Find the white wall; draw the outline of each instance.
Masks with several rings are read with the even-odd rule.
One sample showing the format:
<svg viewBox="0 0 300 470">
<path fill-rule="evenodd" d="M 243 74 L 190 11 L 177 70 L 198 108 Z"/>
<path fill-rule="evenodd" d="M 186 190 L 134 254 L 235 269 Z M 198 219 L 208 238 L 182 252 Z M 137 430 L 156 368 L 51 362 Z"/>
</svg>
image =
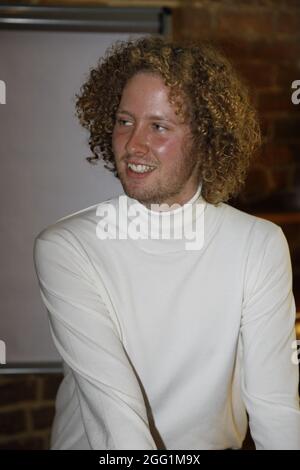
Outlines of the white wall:
<svg viewBox="0 0 300 470">
<path fill-rule="evenodd" d="M 74 96 L 92 68 L 108 46 L 116 39 L 127 39 L 128 34 L 41 31 L 25 31 L 1 30 L 0 35 L 0 79 L 6 83 L 6 104 L 0 104 L 0 202 L 1 208 L 0 231 L 0 340 L 5 341 L 7 362 L 33 362 L 54 361 L 59 359 L 50 337 L 46 310 L 41 300 L 33 264 L 32 250 L 34 238 L 40 230 L 61 217 L 122 193 L 122 188 L 118 180 L 101 165 L 93 167 L 83 157 L 90 155 L 87 131 L 80 127 L 75 115 Z"/>
</svg>

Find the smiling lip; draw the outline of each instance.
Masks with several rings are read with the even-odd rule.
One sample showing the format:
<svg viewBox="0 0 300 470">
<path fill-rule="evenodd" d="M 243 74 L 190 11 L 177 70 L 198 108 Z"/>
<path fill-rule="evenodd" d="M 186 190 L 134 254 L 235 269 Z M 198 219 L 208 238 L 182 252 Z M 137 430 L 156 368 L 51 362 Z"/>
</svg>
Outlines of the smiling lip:
<svg viewBox="0 0 300 470">
<path fill-rule="evenodd" d="M 135 172 L 128 167 L 128 163 L 131 163 L 137 165 L 142 165 L 153 166 L 146 163 L 144 163 L 133 161 L 129 161 L 127 162 L 126 163 L 126 175 L 131 178 L 141 179 L 145 178 L 154 172 L 156 168 L 155 168 L 151 171 L 143 173 L 139 173 Z"/>
<path fill-rule="evenodd" d="M 152 166 L 154 167 L 155 165 L 144 162 L 131 160 L 127 160 L 129 161 L 126 161 L 126 165 L 128 165 L 130 163 L 136 165 L 141 165 Z"/>
</svg>

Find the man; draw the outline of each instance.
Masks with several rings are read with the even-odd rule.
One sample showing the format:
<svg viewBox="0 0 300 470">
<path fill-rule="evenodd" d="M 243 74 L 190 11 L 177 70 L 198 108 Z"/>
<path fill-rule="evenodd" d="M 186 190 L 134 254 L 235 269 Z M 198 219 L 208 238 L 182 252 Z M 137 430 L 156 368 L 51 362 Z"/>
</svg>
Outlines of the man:
<svg viewBox="0 0 300 470">
<path fill-rule="evenodd" d="M 298 369 L 291 359 L 295 337 L 295 307 L 289 249 L 281 228 L 275 224 L 235 209 L 224 202 L 241 189 L 252 156 L 260 141 L 259 126 L 245 88 L 226 59 L 211 47 L 192 44 L 178 45 L 154 36 L 115 44 L 90 75 L 76 100 L 79 120 L 90 132 L 91 163 L 103 158 L 106 165 L 121 181 L 126 194 L 65 217 L 42 231 L 35 239 L 34 257 L 42 297 L 48 311 L 52 336 L 63 361 L 65 376 L 58 392 L 52 438 L 52 449 L 240 449 L 247 430 L 247 410 L 252 434 L 257 449 L 300 449 L 300 418 L 298 392 Z"/>
</svg>

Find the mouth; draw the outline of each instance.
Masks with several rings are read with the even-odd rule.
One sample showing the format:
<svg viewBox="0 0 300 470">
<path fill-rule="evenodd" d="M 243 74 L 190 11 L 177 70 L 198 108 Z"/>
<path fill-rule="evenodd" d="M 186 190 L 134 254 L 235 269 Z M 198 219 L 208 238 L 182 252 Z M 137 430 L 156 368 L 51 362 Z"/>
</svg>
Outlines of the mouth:
<svg viewBox="0 0 300 470">
<path fill-rule="evenodd" d="M 128 163 L 126 164 L 127 174 L 128 176 L 132 176 L 140 178 L 143 177 L 147 176 L 155 170 L 156 168 L 155 166 L 142 164 Z"/>
</svg>

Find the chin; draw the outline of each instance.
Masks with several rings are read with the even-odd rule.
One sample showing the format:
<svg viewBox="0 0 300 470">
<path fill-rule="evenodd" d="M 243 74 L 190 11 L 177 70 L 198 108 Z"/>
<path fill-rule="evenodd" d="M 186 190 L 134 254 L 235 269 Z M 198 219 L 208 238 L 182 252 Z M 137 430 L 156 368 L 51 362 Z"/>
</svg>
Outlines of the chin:
<svg viewBox="0 0 300 470">
<path fill-rule="evenodd" d="M 126 195 L 131 198 L 138 200 L 139 202 L 143 204 L 148 203 L 152 203 L 155 198 L 155 197 L 152 192 L 150 193 L 143 187 L 134 187 L 129 184 L 127 185 L 124 181 L 123 188 L 123 189 Z"/>
<path fill-rule="evenodd" d="M 132 198 L 137 199 L 142 202 L 144 199 L 148 199 L 146 198 L 145 189 L 143 188 L 133 188 L 132 186 L 128 185 L 125 184 L 123 187 L 124 191 L 127 195 L 128 196 Z"/>
</svg>

